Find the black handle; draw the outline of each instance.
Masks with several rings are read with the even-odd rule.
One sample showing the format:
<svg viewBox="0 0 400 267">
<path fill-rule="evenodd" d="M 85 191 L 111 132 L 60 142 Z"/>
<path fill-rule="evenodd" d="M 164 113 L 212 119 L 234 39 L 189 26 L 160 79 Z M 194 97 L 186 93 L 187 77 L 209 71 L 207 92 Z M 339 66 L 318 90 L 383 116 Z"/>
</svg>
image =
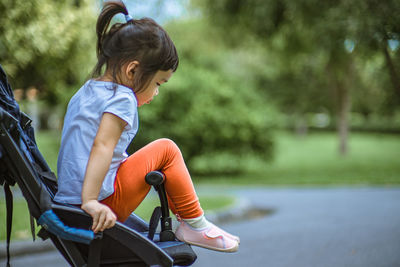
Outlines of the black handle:
<svg viewBox="0 0 400 267">
<path fill-rule="evenodd" d="M 164 185 L 164 176 L 162 172 L 156 171 L 152 171 L 146 175 L 145 179 L 146 183 L 153 186 L 157 192 L 160 200 L 161 208 L 161 226 L 160 241 L 171 241 L 175 239 L 175 237 L 172 231 L 172 226 L 171 219 L 169 216 L 169 210 L 168 201 Z"/>
<path fill-rule="evenodd" d="M 156 187 L 162 184 L 164 180 L 164 176 L 161 172 L 157 171 L 152 171 L 147 174 L 145 178 L 146 183 L 148 183 L 148 184 Z"/>
</svg>

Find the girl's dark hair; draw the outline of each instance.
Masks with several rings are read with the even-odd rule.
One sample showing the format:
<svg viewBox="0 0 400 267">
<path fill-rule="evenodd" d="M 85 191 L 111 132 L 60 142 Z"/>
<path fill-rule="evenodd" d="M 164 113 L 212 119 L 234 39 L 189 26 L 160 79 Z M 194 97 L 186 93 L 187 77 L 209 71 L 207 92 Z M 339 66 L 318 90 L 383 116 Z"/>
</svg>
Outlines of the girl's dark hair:
<svg viewBox="0 0 400 267">
<path fill-rule="evenodd" d="M 108 30 L 110 24 L 112 19 L 115 15 L 121 13 L 128 16 L 128 12 L 123 2 L 117 1 L 106 1 L 97 21 L 96 29 L 98 38 L 97 43 L 97 55 L 98 61 L 92 73 L 92 77 L 97 77 L 102 75 L 102 68 L 106 64 L 106 72 L 110 72 L 114 82 L 118 83 L 121 81 L 120 76 L 121 67 L 127 63 L 136 60 L 140 63 L 135 70 L 134 79 L 131 86 L 134 92 L 139 92 L 145 89 L 152 78 L 158 70 L 166 71 L 171 69 L 175 72 L 179 63 L 178 55 L 174 44 L 164 29 L 153 20 L 149 18 L 143 18 L 139 20 L 133 19 L 126 23 L 116 23 Z"/>
</svg>

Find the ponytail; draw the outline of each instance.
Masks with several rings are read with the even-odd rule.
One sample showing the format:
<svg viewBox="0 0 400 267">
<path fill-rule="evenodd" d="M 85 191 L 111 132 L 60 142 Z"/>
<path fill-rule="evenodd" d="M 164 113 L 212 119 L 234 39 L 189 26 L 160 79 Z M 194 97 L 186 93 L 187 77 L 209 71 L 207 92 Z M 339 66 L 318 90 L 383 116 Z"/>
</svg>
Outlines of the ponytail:
<svg viewBox="0 0 400 267">
<path fill-rule="evenodd" d="M 111 22 L 112 18 L 116 15 L 120 13 L 123 13 L 124 15 L 128 15 L 128 12 L 124 3 L 123 2 L 115 1 L 107 1 L 106 3 L 105 1 L 103 8 L 99 17 L 97 21 L 96 27 L 96 31 L 98 39 L 97 40 L 97 55 L 99 56 L 102 52 L 102 44 L 108 28 Z"/>
<path fill-rule="evenodd" d="M 97 76 L 101 75 L 101 70 L 107 60 L 107 55 L 104 54 L 103 42 L 104 42 L 107 36 L 107 29 L 108 29 L 112 19 L 116 14 L 123 13 L 124 15 L 128 15 L 127 9 L 125 5 L 122 1 L 105 1 L 103 7 L 103 8 L 98 18 L 96 26 L 97 41 L 96 50 L 98 61 L 93 71 L 92 76 Z M 113 29 L 110 29 L 110 33 L 117 31 L 116 27 L 113 27 Z"/>
</svg>

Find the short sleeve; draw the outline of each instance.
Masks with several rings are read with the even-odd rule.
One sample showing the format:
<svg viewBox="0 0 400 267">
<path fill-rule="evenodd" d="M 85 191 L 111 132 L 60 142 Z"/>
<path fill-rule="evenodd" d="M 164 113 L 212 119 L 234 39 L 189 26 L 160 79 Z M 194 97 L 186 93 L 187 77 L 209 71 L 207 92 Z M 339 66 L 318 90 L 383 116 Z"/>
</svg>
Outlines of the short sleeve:
<svg viewBox="0 0 400 267">
<path fill-rule="evenodd" d="M 127 124 L 127 129 L 131 129 L 133 126 L 134 120 L 137 110 L 137 104 L 133 96 L 129 93 L 121 92 L 116 91 L 116 94 L 111 97 L 106 103 L 103 113 L 111 113 L 125 121 L 128 125 Z"/>
</svg>

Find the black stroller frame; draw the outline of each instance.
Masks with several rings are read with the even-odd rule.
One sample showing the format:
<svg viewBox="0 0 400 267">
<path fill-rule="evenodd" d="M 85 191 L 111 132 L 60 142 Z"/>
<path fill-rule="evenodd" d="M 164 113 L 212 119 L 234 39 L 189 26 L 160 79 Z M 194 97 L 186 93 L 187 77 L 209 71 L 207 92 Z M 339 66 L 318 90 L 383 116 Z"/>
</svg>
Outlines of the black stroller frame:
<svg viewBox="0 0 400 267">
<path fill-rule="evenodd" d="M 7 80 L 6 75 L 0 64 L 0 94 L 0 184 L 4 187 L 7 209 L 7 263 L 9 267 L 9 247 L 12 219 L 12 195 L 10 187 L 17 184 L 27 202 L 30 214 L 42 228 L 38 234 L 43 240 L 49 238 L 68 263 L 72 266 L 182 266 L 191 265 L 197 258 L 190 245 L 177 240 L 172 230 L 167 199 L 163 183 L 164 177 L 162 173 L 157 171 L 151 172 L 142 178 L 156 189 L 160 199 L 161 207 L 156 207 L 149 224 L 133 213 L 124 223 L 117 222 L 115 226 L 102 232 L 95 234 L 91 231 L 92 217 L 77 207 L 55 203 L 53 199 L 57 189 L 57 181 L 36 145 L 30 118 L 20 111 Z M 161 233 L 155 233 L 157 226 L 161 220 Z M 33 220 L 30 225 L 34 226 Z"/>
</svg>

